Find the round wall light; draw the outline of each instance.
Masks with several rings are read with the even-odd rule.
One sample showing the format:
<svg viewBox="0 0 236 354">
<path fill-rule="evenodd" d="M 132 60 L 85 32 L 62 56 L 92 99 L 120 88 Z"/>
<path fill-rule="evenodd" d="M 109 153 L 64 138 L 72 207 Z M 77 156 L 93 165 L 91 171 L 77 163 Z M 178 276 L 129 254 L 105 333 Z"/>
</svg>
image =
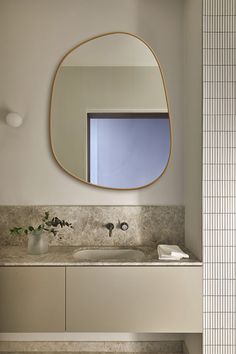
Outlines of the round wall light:
<svg viewBox="0 0 236 354">
<path fill-rule="evenodd" d="M 10 126 L 16 128 L 21 126 L 23 122 L 23 118 L 17 113 L 13 112 L 11 112 L 6 115 L 6 123 Z"/>
</svg>

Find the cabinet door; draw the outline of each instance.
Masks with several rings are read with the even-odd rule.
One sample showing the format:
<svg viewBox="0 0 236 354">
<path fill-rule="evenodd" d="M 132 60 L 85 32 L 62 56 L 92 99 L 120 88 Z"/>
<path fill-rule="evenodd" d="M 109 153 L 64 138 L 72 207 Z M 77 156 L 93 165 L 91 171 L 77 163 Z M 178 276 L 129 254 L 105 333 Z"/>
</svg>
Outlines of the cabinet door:
<svg viewBox="0 0 236 354">
<path fill-rule="evenodd" d="M 66 303 L 66 331 L 97 332 L 184 332 L 202 332 L 202 284 L 201 267 L 85 267 L 77 268 L 68 267 L 66 271 L 66 288 L 67 292 Z"/>
<path fill-rule="evenodd" d="M 0 270 L 0 332 L 56 332 L 65 331 L 65 268 L 53 267 L 2 267 Z"/>
</svg>

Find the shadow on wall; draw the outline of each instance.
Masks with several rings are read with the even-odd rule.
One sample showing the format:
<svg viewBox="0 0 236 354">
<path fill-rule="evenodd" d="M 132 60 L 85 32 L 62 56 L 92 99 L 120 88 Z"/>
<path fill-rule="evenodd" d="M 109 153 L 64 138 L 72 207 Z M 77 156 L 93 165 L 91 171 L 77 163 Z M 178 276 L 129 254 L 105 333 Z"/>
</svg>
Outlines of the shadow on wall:
<svg viewBox="0 0 236 354">
<path fill-rule="evenodd" d="M 2 124 L 6 124 L 5 119 L 6 116 L 9 111 L 9 109 L 5 107 L 0 107 L 0 121 Z"/>
<path fill-rule="evenodd" d="M 173 195 L 176 195 L 176 190 L 179 190 L 179 198 L 184 204 L 184 189 L 183 182 L 184 178 L 183 174 L 184 168 L 183 125 L 183 74 L 184 67 L 183 38 L 183 30 L 184 0 L 177 1 L 167 0 L 153 0 L 146 2 L 141 0 L 136 2 L 137 26 L 137 33 L 151 46 L 158 58 L 164 78 L 167 94 L 172 133 L 172 149 L 169 164 L 162 177 L 152 186 L 145 189 L 137 191 L 137 203 L 141 205 L 148 199 L 152 200 L 153 188 L 173 191 Z M 166 204 L 157 199 L 154 204 Z"/>
</svg>

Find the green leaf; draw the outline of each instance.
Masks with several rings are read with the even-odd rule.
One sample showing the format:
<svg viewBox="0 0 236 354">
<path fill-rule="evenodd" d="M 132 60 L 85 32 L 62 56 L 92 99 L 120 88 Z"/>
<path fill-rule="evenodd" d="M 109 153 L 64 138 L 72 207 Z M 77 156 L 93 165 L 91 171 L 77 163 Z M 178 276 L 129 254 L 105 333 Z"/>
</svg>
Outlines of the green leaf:
<svg viewBox="0 0 236 354">
<path fill-rule="evenodd" d="M 43 230 L 53 233 L 55 236 L 59 231 L 59 225 L 61 229 L 62 228 L 66 226 L 72 228 L 73 228 L 72 224 L 67 221 L 63 220 L 62 220 L 56 216 L 50 219 L 49 218 L 49 213 L 50 212 L 46 211 L 42 219 L 42 223 L 34 228 L 33 226 L 30 226 L 26 228 L 24 227 L 15 227 L 9 230 L 11 234 L 15 235 L 26 234 L 26 235 L 30 232 L 33 234 L 37 234 Z"/>
<path fill-rule="evenodd" d="M 22 233 L 23 232 L 23 228 L 19 227 L 15 227 L 11 229 L 10 228 L 10 233 L 13 234 L 17 235 Z"/>
<path fill-rule="evenodd" d="M 42 219 L 44 222 L 48 220 L 49 216 L 49 212 L 48 211 L 44 213 L 44 217 Z"/>
<path fill-rule="evenodd" d="M 55 237 L 58 231 L 53 228 L 50 230 L 51 234 L 52 232 Z"/>
</svg>

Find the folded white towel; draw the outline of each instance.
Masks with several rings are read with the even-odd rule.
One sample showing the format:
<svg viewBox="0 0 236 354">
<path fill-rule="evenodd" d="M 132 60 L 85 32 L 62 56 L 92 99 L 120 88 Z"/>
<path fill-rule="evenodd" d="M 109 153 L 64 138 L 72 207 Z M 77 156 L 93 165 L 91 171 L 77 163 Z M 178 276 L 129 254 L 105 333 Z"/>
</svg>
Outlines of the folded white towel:
<svg viewBox="0 0 236 354">
<path fill-rule="evenodd" d="M 157 249 L 159 258 L 161 260 L 179 260 L 183 258 L 189 258 L 189 256 L 187 253 L 183 252 L 179 246 L 175 245 L 168 245 L 164 244 L 162 245 L 158 245 Z"/>
</svg>

